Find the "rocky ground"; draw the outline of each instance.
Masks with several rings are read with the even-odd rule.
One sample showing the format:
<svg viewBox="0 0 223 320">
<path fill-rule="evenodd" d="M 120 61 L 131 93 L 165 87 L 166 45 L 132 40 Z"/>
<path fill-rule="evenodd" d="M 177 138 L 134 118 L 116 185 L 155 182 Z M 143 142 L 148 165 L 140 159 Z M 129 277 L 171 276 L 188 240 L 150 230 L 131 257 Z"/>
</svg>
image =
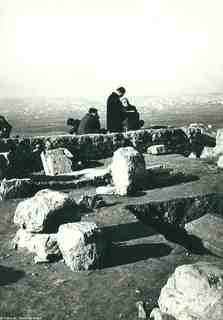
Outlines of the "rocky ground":
<svg viewBox="0 0 223 320">
<path fill-rule="evenodd" d="M 77 272 L 73 272 L 61 261 L 48 264 L 34 264 L 32 255 L 24 251 L 16 251 L 12 249 L 11 243 L 17 228 L 13 223 L 14 210 L 21 199 L 1 201 L 0 207 L 0 317 L 32 317 L 40 319 L 78 319 L 83 320 L 126 319 L 130 320 L 137 319 L 138 315 L 136 305 L 137 301 L 143 301 L 148 312 L 157 305 L 160 290 L 166 282 L 170 274 L 180 265 L 203 261 L 223 263 L 221 258 L 205 251 L 189 252 L 183 242 L 176 239 L 168 240 L 157 230 L 139 220 L 127 209 L 126 205 L 136 205 L 146 203 L 151 200 L 164 201 L 180 197 L 199 196 L 209 193 L 223 193 L 223 174 L 216 166 L 203 162 L 198 159 L 189 159 L 179 155 L 150 156 L 145 154 L 146 166 L 162 164 L 174 170 L 175 175 L 164 175 L 153 178 L 146 188 L 134 196 L 130 197 L 107 196 L 103 197 L 109 205 L 84 214 L 82 221 L 93 221 L 103 228 L 111 241 L 111 245 L 105 257 L 96 270 Z M 83 193 L 95 194 L 95 187 L 85 187 L 80 189 L 68 190 L 77 201 Z M 109 164 L 110 159 L 100 162 L 105 165 Z M 178 175 L 179 171 L 184 174 Z"/>
</svg>

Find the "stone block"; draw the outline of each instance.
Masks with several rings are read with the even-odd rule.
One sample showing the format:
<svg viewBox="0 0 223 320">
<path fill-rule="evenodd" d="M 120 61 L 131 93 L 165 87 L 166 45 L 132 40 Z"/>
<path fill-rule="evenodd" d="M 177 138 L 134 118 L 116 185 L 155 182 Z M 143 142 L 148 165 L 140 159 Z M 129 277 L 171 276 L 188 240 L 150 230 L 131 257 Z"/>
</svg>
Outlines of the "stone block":
<svg viewBox="0 0 223 320">
<path fill-rule="evenodd" d="M 214 147 L 204 147 L 202 152 L 200 156 L 200 159 L 214 161 L 216 160 L 216 156 L 215 149 Z"/>
<path fill-rule="evenodd" d="M 73 156 L 66 148 L 56 148 L 58 149 L 46 150 L 47 151 L 41 153 L 41 157 L 44 170 L 46 175 L 55 176 L 55 175 L 64 174 L 72 172 L 72 160 L 71 160 Z"/>
<path fill-rule="evenodd" d="M 37 233 L 42 232 L 49 233 L 56 232 L 61 224 L 80 220 L 79 208 L 74 200 L 66 193 L 45 189 L 45 190 L 38 191 L 34 197 L 27 199 L 19 203 L 16 209 L 14 217 L 14 223 L 19 225 L 21 229 L 22 228 L 28 230 L 26 231 Z"/>
<path fill-rule="evenodd" d="M 210 214 L 206 214 L 200 218 L 193 221 L 187 224 L 186 224 L 185 228 L 188 233 L 197 237 L 200 238 L 204 247 L 214 254 L 218 255 L 222 257 L 223 257 L 223 217 L 214 216 Z"/>
<path fill-rule="evenodd" d="M 217 166 L 222 169 L 223 167 L 223 155 L 219 156 L 218 163 L 217 161 Z"/>
<path fill-rule="evenodd" d="M 111 166 L 111 171 L 113 183 L 117 194 L 124 196 L 129 194 L 139 189 L 144 185 L 146 174 L 145 161 L 143 155 L 136 150 L 132 147 L 126 147 L 124 148 L 120 148 L 116 151 L 114 153 Z"/>
<path fill-rule="evenodd" d="M 167 149 L 165 145 L 153 145 L 147 148 L 147 152 L 148 154 L 157 155 L 165 154 L 167 153 Z"/>
<path fill-rule="evenodd" d="M 112 195 L 116 194 L 116 188 L 112 186 L 99 186 L 101 187 L 97 187 L 96 190 L 96 194 L 99 195 Z"/>
<path fill-rule="evenodd" d="M 105 249 L 106 245 L 104 240 L 102 236 L 102 233 L 95 223 L 87 222 L 81 222 L 79 223 L 71 223 L 65 224 L 60 226 L 57 236 L 58 244 L 61 251 L 66 264 L 69 266 L 72 271 L 88 270 L 97 264 Z"/>
<path fill-rule="evenodd" d="M 25 248 L 26 249 L 30 252 L 35 254 L 37 258 L 45 261 L 49 261 L 61 258 L 61 253 L 58 246 L 57 241 L 57 234 L 37 234 L 31 233 L 23 229 L 19 229 L 16 234 L 15 238 L 13 240 L 13 246 L 17 249 Z"/>
<path fill-rule="evenodd" d="M 158 302 L 161 313 L 171 316 L 177 320 L 190 319 L 203 320 L 207 319 L 212 320 L 222 320 L 223 310 L 223 297 L 222 293 L 223 273 L 222 265 L 218 264 L 203 262 L 197 262 L 199 263 L 188 265 L 183 265 L 176 268 L 175 272 L 171 275 L 166 284 L 162 289 Z"/>
</svg>

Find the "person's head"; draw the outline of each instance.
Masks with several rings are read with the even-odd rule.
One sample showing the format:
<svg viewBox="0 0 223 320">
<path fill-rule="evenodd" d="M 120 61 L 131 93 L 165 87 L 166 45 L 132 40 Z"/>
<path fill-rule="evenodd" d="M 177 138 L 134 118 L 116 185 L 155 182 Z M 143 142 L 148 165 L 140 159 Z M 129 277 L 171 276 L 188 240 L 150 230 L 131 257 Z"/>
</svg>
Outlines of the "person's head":
<svg viewBox="0 0 223 320">
<path fill-rule="evenodd" d="M 67 123 L 68 126 L 73 126 L 75 121 L 73 118 L 68 118 Z"/>
<path fill-rule="evenodd" d="M 89 108 L 89 109 L 88 113 L 92 116 L 97 116 L 98 118 L 98 110 L 95 108 Z"/>
<path fill-rule="evenodd" d="M 120 96 L 118 97 L 123 97 L 126 91 L 124 87 L 119 87 L 116 91 L 118 92 L 116 93 Z"/>
<path fill-rule="evenodd" d="M 121 100 L 123 107 L 128 107 L 130 104 L 127 98 L 124 98 Z"/>
</svg>

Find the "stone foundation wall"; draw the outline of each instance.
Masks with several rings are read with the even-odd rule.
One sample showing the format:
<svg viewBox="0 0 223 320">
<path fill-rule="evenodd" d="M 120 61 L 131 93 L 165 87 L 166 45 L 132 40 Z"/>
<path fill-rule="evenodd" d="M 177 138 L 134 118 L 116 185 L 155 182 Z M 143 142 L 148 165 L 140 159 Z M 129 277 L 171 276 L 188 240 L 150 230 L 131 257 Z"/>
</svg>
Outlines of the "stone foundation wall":
<svg viewBox="0 0 223 320">
<path fill-rule="evenodd" d="M 38 145 L 44 150 L 47 141 L 49 142 L 52 148 L 64 147 L 71 151 L 78 160 L 96 160 L 112 156 L 114 151 L 123 146 L 133 146 L 142 152 L 145 152 L 148 146 L 159 144 L 164 144 L 174 152 L 184 152 L 186 147 L 188 144 L 188 140 L 186 134 L 181 129 L 171 128 L 167 129 L 158 129 L 131 131 L 124 133 L 100 134 L 93 134 L 77 136 L 73 135 L 42 136 L 18 139 L 2 139 L 0 142 L 0 152 L 6 152 L 13 149 L 15 153 L 20 150 L 28 157 Z"/>
</svg>

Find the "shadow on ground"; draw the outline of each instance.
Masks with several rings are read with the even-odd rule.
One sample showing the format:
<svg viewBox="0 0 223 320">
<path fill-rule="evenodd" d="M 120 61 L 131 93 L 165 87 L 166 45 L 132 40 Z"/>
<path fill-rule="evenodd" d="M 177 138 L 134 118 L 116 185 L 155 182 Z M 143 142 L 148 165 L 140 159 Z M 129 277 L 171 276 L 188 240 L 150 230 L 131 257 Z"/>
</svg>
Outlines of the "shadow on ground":
<svg viewBox="0 0 223 320">
<path fill-rule="evenodd" d="M 150 226 L 146 226 L 140 222 L 133 222 L 131 223 L 130 223 L 115 225 L 103 227 L 102 230 L 105 234 L 107 239 L 111 242 L 120 242 L 127 241 L 135 239 L 142 238 L 154 235 L 156 233 Z"/>
<path fill-rule="evenodd" d="M 24 271 L 18 270 L 11 268 L 3 266 L 0 266 L 0 286 L 8 285 L 8 284 L 16 282 L 23 277 L 24 277 L 25 273 Z"/>
<path fill-rule="evenodd" d="M 138 261 L 145 260 L 150 258 L 154 258 L 166 256 L 171 252 L 172 248 L 166 244 L 160 243 L 152 243 L 150 244 L 137 244 L 133 245 L 119 244 L 113 244 L 110 248 L 105 258 L 104 256 L 102 267 L 106 268 L 123 265 L 137 262 Z"/>
</svg>

